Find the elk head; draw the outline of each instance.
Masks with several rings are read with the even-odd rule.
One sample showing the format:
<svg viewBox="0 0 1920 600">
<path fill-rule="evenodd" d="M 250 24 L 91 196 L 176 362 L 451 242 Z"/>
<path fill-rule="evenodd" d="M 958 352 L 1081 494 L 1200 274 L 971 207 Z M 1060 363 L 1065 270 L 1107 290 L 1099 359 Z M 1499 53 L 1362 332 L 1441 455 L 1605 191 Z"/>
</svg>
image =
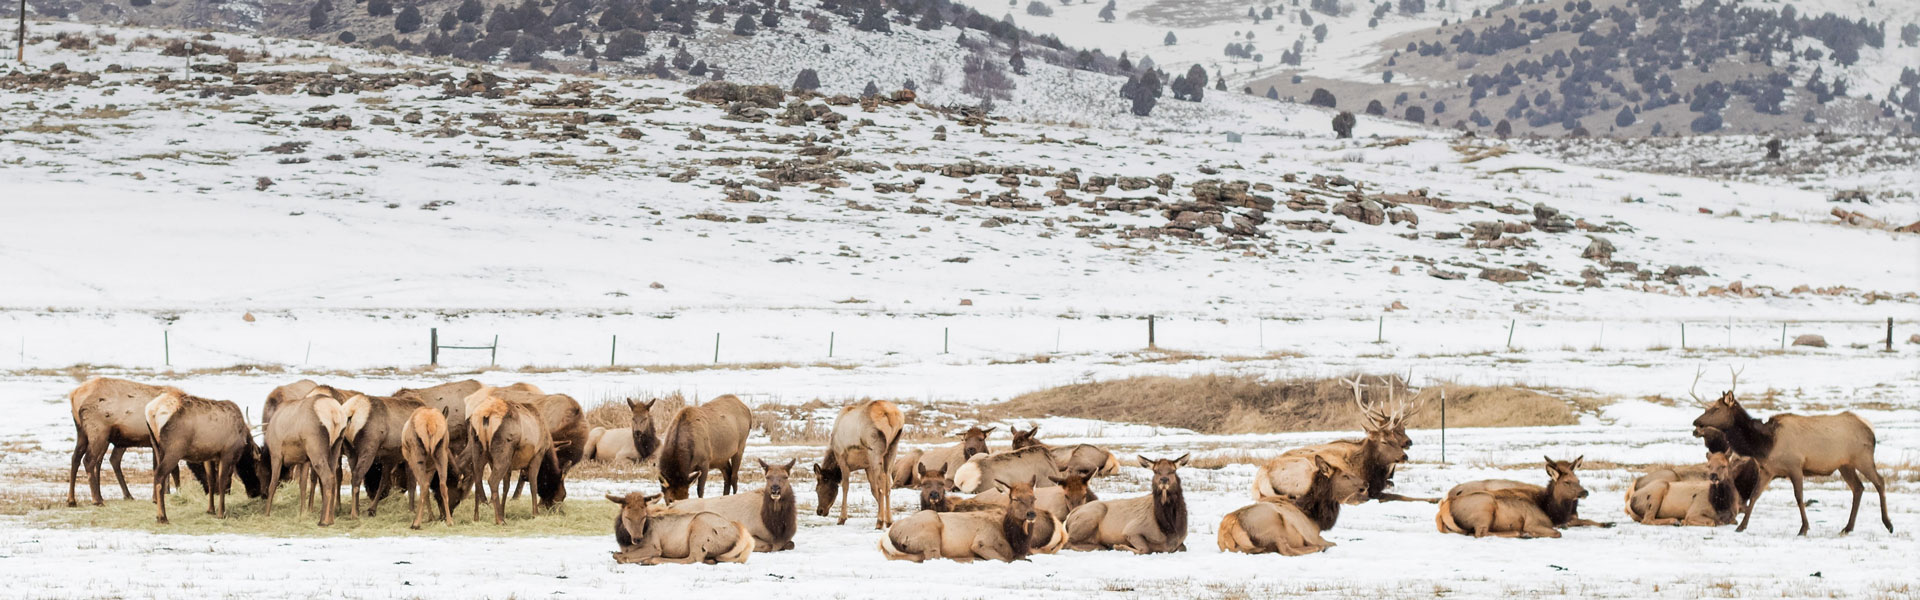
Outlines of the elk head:
<svg viewBox="0 0 1920 600">
<path fill-rule="evenodd" d="M 1028 447 L 1042 445 L 1037 439 L 1037 434 L 1039 427 L 1036 425 L 1026 431 L 1021 431 L 1016 428 L 1011 430 L 1012 438 L 1012 450 L 1018 450 L 1023 449 Z"/>
<path fill-rule="evenodd" d="M 1092 492 L 1088 484 L 1091 475 L 1086 473 L 1063 472 L 1063 474 L 1049 476 L 1049 479 L 1062 488 L 1063 495 L 1066 500 L 1069 511 L 1099 498 Z"/>
<path fill-rule="evenodd" d="M 1581 456 L 1569 461 L 1559 461 L 1543 457 L 1546 461 L 1546 469 L 1551 478 L 1547 491 L 1551 499 L 1557 503 L 1570 503 L 1586 497 L 1588 492 L 1581 484 L 1575 471 L 1585 457 Z"/>
<path fill-rule="evenodd" d="M 660 499 L 659 495 L 647 496 L 640 492 L 631 492 L 623 496 L 605 494 L 608 500 L 620 506 L 616 526 L 616 538 L 621 539 L 623 546 L 633 540 L 639 540 L 645 537 L 647 526 L 647 518 L 650 512 L 649 503 Z"/>
<path fill-rule="evenodd" d="M 1737 379 L 1742 370 L 1737 371 L 1729 367 L 1733 382 L 1729 389 L 1722 394 L 1718 400 L 1707 402 L 1693 391 L 1700 377 L 1701 371 L 1697 370 L 1694 385 L 1689 387 L 1689 395 L 1698 403 L 1704 405 L 1704 412 L 1692 422 L 1694 428 L 1693 436 L 1711 439 L 1708 430 L 1719 430 L 1715 433 L 1723 434 L 1753 419 L 1738 402 L 1734 392 L 1737 385 Z"/>
<path fill-rule="evenodd" d="M 790 482 L 790 473 L 793 466 L 797 463 L 797 459 L 791 459 L 785 465 L 770 465 L 762 459 L 756 459 L 766 474 L 766 489 L 765 493 L 770 500 L 779 501 L 788 496 L 792 492 Z"/>
<path fill-rule="evenodd" d="M 1706 463 L 1709 481 L 1716 484 L 1724 480 L 1729 480 L 1733 479 L 1732 470 L 1732 461 L 1726 452 L 1708 453 Z"/>
<path fill-rule="evenodd" d="M 658 399 L 649 400 L 644 403 L 637 402 L 632 399 L 626 399 L 626 403 L 630 410 L 630 429 L 637 452 L 642 460 L 652 456 L 657 449 L 661 439 L 657 434 L 654 421 L 651 416 L 651 411 Z"/>
<path fill-rule="evenodd" d="M 1365 501 L 1368 490 L 1367 480 L 1360 474 L 1348 469 L 1338 467 L 1327 461 L 1320 455 L 1313 455 L 1312 459 L 1316 470 L 1315 480 L 1311 487 L 1327 486 L 1332 500 L 1342 504 L 1355 504 Z"/>
<path fill-rule="evenodd" d="M 984 454 L 988 452 L 987 440 L 988 434 L 995 430 L 998 426 L 984 429 L 977 427 L 971 427 L 963 434 L 962 443 L 963 458 L 968 458 L 978 454 Z"/>
<path fill-rule="evenodd" d="M 837 466 L 827 466 L 817 463 L 811 466 L 817 478 L 815 489 L 817 498 L 816 515 L 823 517 L 829 516 L 830 510 L 837 497 L 844 472 Z"/>
<path fill-rule="evenodd" d="M 932 510 L 938 512 L 947 512 L 952 510 L 951 501 L 947 493 L 953 484 L 946 478 L 945 465 L 930 470 L 925 464 L 916 464 L 917 488 L 919 493 L 921 510 Z"/>
<path fill-rule="evenodd" d="M 1005 517 L 1017 521 L 1024 534 L 1031 535 L 1033 526 L 1038 517 L 1038 511 L 1035 505 L 1034 488 L 1038 481 L 1038 476 L 1034 476 L 1027 481 L 1008 482 L 996 479 L 996 485 L 1007 491 L 1009 501 Z"/>
<path fill-rule="evenodd" d="M 1140 464 L 1149 468 L 1153 473 L 1151 488 L 1153 494 L 1156 499 L 1163 499 L 1170 495 L 1177 494 L 1181 491 L 1181 480 L 1177 472 L 1178 468 L 1189 464 L 1190 454 L 1184 454 L 1176 459 L 1152 459 L 1142 456 L 1136 457 Z"/>
<path fill-rule="evenodd" d="M 1358 378 L 1341 380 L 1352 387 L 1355 404 L 1363 416 L 1368 440 L 1372 442 L 1375 458 L 1383 464 L 1395 464 L 1405 461 L 1412 443 L 1405 431 L 1405 422 L 1425 408 L 1426 403 L 1400 399 L 1396 392 L 1396 387 L 1406 387 L 1384 377 L 1379 380 L 1388 389 L 1388 400 L 1383 403 L 1377 400 L 1371 403 L 1364 400 L 1363 385 Z M 1417 391 L 1407 387 L 1407 391 Z"/>
</svg>

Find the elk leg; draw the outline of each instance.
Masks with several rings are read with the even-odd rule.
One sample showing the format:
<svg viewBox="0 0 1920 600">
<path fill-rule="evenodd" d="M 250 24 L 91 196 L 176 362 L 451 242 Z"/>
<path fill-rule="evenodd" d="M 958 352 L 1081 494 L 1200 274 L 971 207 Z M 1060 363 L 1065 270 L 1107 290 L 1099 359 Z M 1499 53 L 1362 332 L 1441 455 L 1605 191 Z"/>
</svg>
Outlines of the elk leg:
<svg viewBox="0 0 1920 600">
<path fill-rule="evenodd" d="M 337 464 L 337 457 L 332 446 L 315 439 L 308 439 L 305 444 L 308 461 L 307 468 L 315 482 L 319 496 L 320 526 L 331 526 L 338 508 L 339 491 L 337 466 L 328 466 L 328 461 Z"/>
<path fill-rule="evenodd" d="M 443 517 L 445 518 L 447 526 L 452 527 L 451 514 L 451 504 L 448 492 L 448 479 L 449 465 L 444 449 L 434 457 L 436 469 L 433 479 L 437 484 Z M 421 484 L 423 492 L 425 492 L 426 481 L 423 479 Z"/>
<path fill-rule="evenodd" d="M 373 469 L 380 474 L 380 480 L 376 487 L 368 492 L 369 504 L 366 516 L 371 517 L 376 516 L 377 508 L 383 498 L 389 494 L 394 479 L 409 475 L 389 461 L 380 461 L 375 463 Z M 411 494 L 413 487 L 408 484 L 405 489 Z"/>
<path fill-rule="evenodd" d="M 1760 475 L 1760 480 L 1754 490 L 1753 497 L 1748 499 L 1744 511 L 1740 525 L 1736 528 L 1735 532 L 1744 532 L 1750 523 L 1751 516 L 1759 498 L 1770 485 L 1773 479 L 1769 473 L 1763 470 Z"/>
<path fill-rule="evenodd" d="M 1889 533 L 1893 532 L 1893 525 L 1889 517 L 1884 490 L 1884 479 L 1878 472 L 1870 457 L 1865 462 L 1865 466 L 1857 470 L 1864 474 L 1864 478 L 1874 484 L 1879 501 L 1883 522 Z"/>
<path fill-rule="evenodd" d="M 702 468 L 697 477 L 697 486 L 696 493 L 699 498 L 704 498 L 704 488 L 707 481 L 708 473 L 710 469 Z"/>
<path fill-rule="evenodd" d="M 840 513 L 837 525 L 844 525 L 848 519 L 848 506 L 850 503 L 850 495 L 851 472 L 843 472 L 843 476 L 840 483 Z"/>
<path fill-rule="evenodd" d="M 496 525 L 504 525 L 504 511 L 505 503 L 508 499 L 506 495 L 508 486 L 506 480 L 510 472 L 496 466 L 491 477 L 492 481 L 493 503 L 495 510 Z"/>
<path fill-rule="evenodd" d="M 407 487 L 407 492 L 414 516 L 410 529 L 419 529 L 424 516 L 426 505 L 429 500 L 426 480 L 423 473 L 423 465 L 409 459 L 408 466 L 414 475 L 413 480 Z M 415 490 L 416 486 L 419 492 L 416 496 Z"/>
<path fill-rule="evenodd" d="M 878 520 L 876 524 L 877 529 L 885 529 L 892 524 L 890 493 L 892 488 L 891 475 L 883 456 L 869 454 L 873 455 L 866 471 L 878 508 Z"/>
<path fill-rule="evenodd" d="M 312 478 L 308 465 L 303 464 L 294 466 L 294 476 L 297 481 L 298 489 L 297 510 L 296 514 L 298 518 L 304 518 L 307 511 L 311 506 Z"/>
<path fill-rule="evenodd" d="M 265 499 L 264 515 L 270 518 L 274 500 L 278 490 L 282 471 L 282 452 L 268 452 L 269 471 Z"/>
<path fill-rule="evenodd" d="M 1843 465 L 1837 470 L 1847 485 L 1852 494 L 1852 503 L 1848 523 L 1841 533 L 1848 534 L 1853 530 L 1864 491 L 1864 486 L 1857 472 L 1849 465 Z"/>
<path fill-rule="evenodd" d="M 1804 496 L 1804 475 L 1801 469 L 1797 468 L 1790 472 L 1789 479 L 1793 488 L 1796 503 L 1801 519 L 1801 527 L 1798 536 L 1805 536 L 1811 526 L 1806 515 Z"/>
<path fill-rule="evenodd" d="M 165 475 L 171 463 L 163 462 L 162 452 L 156 446 L 154 456 L 155 460 L 154 475 L 153 501 L 156 506 L 156 519 L 159 524 L 169 524 L 165 504 Z"/>
<path fill-rule="evenodd" d="M 534 516 L 538 516 L 540 503 L 538 491 L 539 472 L 543 461 L 537 459 L 525 469 L 523 477 L 526 482 L 534 491 L 528 494 L 530 505 L 530 515 Z"/>
<path fill-rule="evenodd" d="M 1663 484 L 1657 484 L 1654 489 L 1648 490 L 1647 503 L 1647 508 L 1641 516 L 1640 523 L 1648 525 L 1659 525 L 1672 524 L 1672 519 L 1659 519 L 1659 514 L 1670 488 Z"/>
<path fill-rule="evenodd" d="M 89 436 L 87 456 L 85 460 L 88 472 L 89 484 L 94 506 L 100 506 L 104 504 L 100 488 L 101 464 L 108 450 L 108 443 L 104 434 L 99 436 Z"/>
<path fill-rule="evenodd" d="M 207 500 L 207 514 L 212 515 L 217 514 L 215 510 L 215 496 L 217 495 L 218 479 L 219 470 L 216 462 L 206 462 L 201 464 L 201 469 L 207 472 L 207 476 L 212 480 L 206 482 L 205 489 Z"/>
<path fill-rule="evenodd" d="M 127 484 L 122 468 L 122 460 L 124 455 L 127 450 L 126 446 L 116 446 L 111 453 L 110 462 L 114 472 L 116 480 L 123 492 L 124 499 L 129 500 L 133 499 Z"/>
<path fill-rule="evenodd" d="M 72 453 L 69 477 L 69 492 L 67 500 L 67 507 L 77 507 L 76 494 L 78 473 L 88 445 L 85 430 L 76 424 L 76 435 L 74 449 Z"/>
<path fill-rule="evenodd" d="M 725 475 L 725 488 L 723 491 L 727 494 L 732 494 L 738 492 L 739 471 L 741 467 L 743 459 L 743 454 L 736 454 L 729 461 Z"/>
</svg>

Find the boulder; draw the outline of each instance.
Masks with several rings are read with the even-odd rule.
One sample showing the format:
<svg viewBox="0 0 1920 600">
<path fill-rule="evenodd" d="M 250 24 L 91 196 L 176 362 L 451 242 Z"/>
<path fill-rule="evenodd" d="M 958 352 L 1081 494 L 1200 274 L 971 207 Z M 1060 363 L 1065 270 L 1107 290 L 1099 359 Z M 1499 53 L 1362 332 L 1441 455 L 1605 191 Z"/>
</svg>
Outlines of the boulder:
<svg viewBox="0 0 1920 600">
<path fill-rule="evenodd" d="M 1829 346 L 1823 336 L 1816 334 L 1802 334 L 1794 338 L 1792 345 L 1797 346 L 1803 346 L 1824 348 Z"/>
<path fill-rule="evenodd" d="M 1380 225 L 1386 222 L 1386 212 L 1384 208 L 1379 202 L 1370 199 L 1357 201 L 1351 200 L 1344 201 L 1334 207 L 1332 213 L 1370 225 Z"/>
<path fill-rule="evenodd" d="M 1502 283 L 1525 281 L 1529 280 L 1531 276 L 1526 272 L 1521 270 L 1508 268 L 1487 268 L 1481 270 L 1478 276 L 1481 279 Z"/>
<path fill-rule="evenodd" d="M 1591 236 L 1591 241 L 1580 257 L 1605 264 L 1609 263 L 1615 250 L 1614 245 L 1606 238 Z"/>
</svg>

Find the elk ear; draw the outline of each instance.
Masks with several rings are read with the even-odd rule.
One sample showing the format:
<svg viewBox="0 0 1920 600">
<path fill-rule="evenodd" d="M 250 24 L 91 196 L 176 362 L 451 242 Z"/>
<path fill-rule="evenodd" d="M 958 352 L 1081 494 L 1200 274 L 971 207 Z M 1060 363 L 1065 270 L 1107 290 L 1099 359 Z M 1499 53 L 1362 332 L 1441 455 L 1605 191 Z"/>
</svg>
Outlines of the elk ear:
<svg viewBox="0 0 1920 600">
<path fill-rule="evenodd" d="M 923 463 L 915 463 L 915 473 L 918 477 L 923 479 L 928 478 L 928 467 Z"/>
<path fill-rule="evenodd" d="M 983 434 L 990 434 L 998 429 L 997 425 L 987 428 L 982 431 Z"/>
<path fill-rule="evenodd" d="M 637 411 L 640 407 L 634 400 L 630 398 L 624 399 L 625 403 L 631 411 Z"/>
<path fill-rule="evenodd" d="M 1584 454 L 1575 459 L 1568 465 L 1568 469 L 1570 472 L 1578 468 L 1584 459 Z"/>
<path fill-rule="evenodd" d="M 1136 459 L 1138 466 L 1145 468 L 1151 468 L 1155 462 L 1142 455 L 1136 455 Z"/>
<path fill-rule="evenodd" d="M 651 399 L 647 401 L 644 405 L 649 410 L 654 407 L 654 406 L 658 400 L 656 397 L 655 399 Z"/>
<path fill-rule="evenodd" d="M 771 469 L 767 463 L 762 459 L 757 458 L 756 460 L 763 470 L 763 471 L 770 471 Z"/>
<path fill-rule="evenodd" d="M 1011 486 L 1002 480 L 997 478 L 993 481 L 998 491 L 1011 491 Z"/>
<path fill-rule="evenodd" d="M 784 465 L 783 469 L 791 471 L 793 467 L 797 464 L 797 458 L 788 460 L 790 461 Z"/>
<path fill-rule="evenodd" d="M 610 494 L 605 494 L 606 499 L 612 503 L 624 505 L 625 503 L 625 498 L 621 496 L 617 496 L 609 493 Z"/>
<path fill-rule="evenodd" d="M 642 498 L 645 502 L 649 503 L 656 502 L 663 498 L 663 495 L 659 494 L 653 495 L 643 495 Z"/>
<path fill-rule="evenodd" d="M 1061 485 L 1063 486 L 1068 483 L 1069 479 L 1058 475 L 1049 475 L 1048 479 L 1057 485 Z"/>
<path fill-rule="evenodd" d="M 1174 460 L 1175 465 L 1179 467 L 1184 467 L 1188 465 L 1190 461 L 1190 453 L 1182 455 L 1178 458 Z"/>
<path fill-rule="evenodd" d="M 815 476 L 823 475 L 824 472 L 820 464 L 815 463 L 811 465 L 812 471 L 817 475 Z"/>
</svg>

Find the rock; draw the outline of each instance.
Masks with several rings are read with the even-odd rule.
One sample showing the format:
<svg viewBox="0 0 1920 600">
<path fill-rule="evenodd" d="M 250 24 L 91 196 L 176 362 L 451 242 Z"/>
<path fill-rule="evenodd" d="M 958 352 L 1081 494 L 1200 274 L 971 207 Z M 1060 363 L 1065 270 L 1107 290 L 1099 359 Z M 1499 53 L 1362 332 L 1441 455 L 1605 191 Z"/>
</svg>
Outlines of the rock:
<svg viewBox="0 0 1920 600">
<path fill-rule="evenodd" d="M 243 313 L 242 320 L 245 322 L 256 322 L 256 317 L 249 312 Z"/>
<path fill-rule="evenodd" d="M 972 306 L 974 302 L 970 299 L 961 299 L 959 303 L 960 306 Z"/>
<path fill-rule="evenodd" d="M 1341 202 L 1332 209 L 1332 213 L 1370 225 L 1380 225 L 1386 222 L 1386 212 L 1379 202 L 1369 199 L 1359 201 L 1349 200 Z"/>
<path fill-rule="evenodd" d="M 1914 344 L 1920 344 L 1920 333 L 1910 335 L 1907 343 Z"/>
<path fill-rule="evenodd" d="M 1407 310 L 1407 307 L 1400 301 L 1396 300 L 1389 305 L 1386 309 L 1386 311 Z"/>
<path fill-rule="evenodd" d="M 1824 348 L 1829 346 L 1823 336 L 1815 334 L 1802 334 L 1794 338 L 1792 345 L 1797 346 L 1803 346 Z"/>
<path fill-rule="evenodd" d="M 746 103 L 762 108 L 779 108 L 785 100 L 784 90 L 775 85 L 744 85 L 723 81 L 710 81 L 686 92 L 686 96 L 692 99 L 718 104 Z"/>
<path fill-rule="evenodd" d="M 1660 276 L 1661 281 L 1671 284 L 1677 283 L 1679 278 L 1683 276 L 1706 276 L 1709 274 L 1703 269 L 1696 266 L 1668 266 Z"/>
<path fill-rule="evenodd" d="M 271 178 L 265 176 L 261 176 L 256 179 L 255 187 L 257 191 L 265 191 L 275 183 Z"/>
<path fill-rule="evenodd" d="M 1476 221 L 1469 223 L 1470 233 L 1470 239 L 1480 241 L 1489 241 L 1499 239 L 1503 234 L 1506 228 L 1498 221 Z"/>
<path fill-rule="evenodd" d="M 1527 272 L 1521 270 L 1508 268 L 1489 268 L 1482 269 L 1478 276 L 1481 279 L 1492 281 L 1499 283 L 1506 283 L 1524 281 L 1528 281 L 1530 277 Z"/>
<path fill-rule="evenodd" d="M 1419 219 L 1416 213 L 1410 209 L 1403 208 L 1389 213 L 1389 219 L 1391 223 L 1397 225 L 1402 223 L 1406 223 L 1416 227 L 1419 225 Z"/>
<path fill-rule="evenodd" d="M 1606 238 L 1595 236 L 1590 236 L 1591 241 L 1580 257 L 1606 264 L 1611 262 L 1611 257 L 1616 249 L 1614 245 Z"/>
<path fill-rule="evenodd" d="M 1558 210 L 1553 208 L 1546 204 L 1536 204 L 1531 208 L 1536 220 L 1542 220 L 1549 219 L 1559 214 Z"/>
<path fill-rule="evenodd" d="M 1443 270 L 1436 267 L 1430 267 L 1426 273 L 1433 277 L 1444 280 L 1460 280 L 1465 278 L 1465 275 L 1462 273 Z"/>
</svg>

